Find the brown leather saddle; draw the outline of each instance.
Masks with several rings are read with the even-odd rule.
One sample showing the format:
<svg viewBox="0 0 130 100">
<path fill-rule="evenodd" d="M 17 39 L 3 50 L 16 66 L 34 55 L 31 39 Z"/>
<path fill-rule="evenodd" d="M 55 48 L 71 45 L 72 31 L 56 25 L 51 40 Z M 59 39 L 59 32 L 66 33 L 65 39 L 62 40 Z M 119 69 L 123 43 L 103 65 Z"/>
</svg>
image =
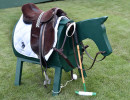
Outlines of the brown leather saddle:
<svg viewBox="0 0 130 100">
<path fill-rule="evenodd" d="M 53 47 L 53 43 L 54 43 L 55 39 L 55 33 L 54 28 L 56 24 L 58 17 L 62 16 L 66 16 L 67 17 L 65 12 L 62 10 L 58 8 L 53 8 L 45 12 L 44 12 L 41 10 L 36 6 L 32 3 L 29 3 L 22 6 L 23 17 L 23 21 L 26 23 L 30 23 L 32 24 L 31 33 L 31 47 L 33 51 L 37 54 L 40 60 L 41 66 L 42 69 L 42 65 L 47 68 L 48 67 L 47 64 L 45 57 L 46 54 L 53 48 L 53 50 L 54 50 L 60 54 L 58 55 L 61 55 L 65 60 L 68 63 L 69 67 L 70 65 L 73 69 L 74 67 L 68 59 L 66 55 L 63 54 L 63 49 L 67 36 L 65 36 L 64 41 L 61 48 L 59 49 Z M 73 26 L 72 28 L 69 29 L 73 31 Z M 69 25 L 69 24 L 70 23 L 66 24 Z"/>
<path fill-rule="evenodd" d="M 30 42 L 32 50 L 37 54 L 40 60 L 40 63 L 42 71 L 42 76 L 43 74 L 43 71 L 45 72 L 44 74 L 46 74 L 47 69 L 47 67 L 48 69 L 46 58 L 45 60 L 45 55 L 52 49 L 57 52 L 58 52 L 58 54 L 62 56 L 68 64 L 70 66 L 73 68 L 75 68 L 74 67 L 69 60 L 66 55 L 63 54 L 63 48 L 66 41 L 67 35 L 65 35 L 64 41 L 60 49 L 53 47 L 53 44 L 55 40 L 55 26 L 58 19 L 58 17 L 62 16 L 66 16 L 67 17 L 65 12 L 62 10 L 58 8 L 53 8 L 45 12 L 41 10 L 36 6 L 32 3 L 29 3 L 22 6 L 23 17 L 23 21 L 26 23 L 30 23 L 32 24 L 31 33 L 31 40 Z M 73 32 L 73 26 L 72 28 L 70 27 L 69 33 L 71 29 Z M 43 65 L 46 69 L 46 70 L 44 70 L 43 69 Z M 69 25 L 69 23 L 66 24 Z M 46 81 L 45 79 L 44 83 Z M 46 85 L 45 83 L 44 85 Z"/>
<path fill-rule="evenodd" d="M 23 19 L 25 23 L 32 23 L 31 34 L 31 47 L 34 52 L 38 55 L 40 55 L 39 52 L 39 51 L 43 52 L 42 53 L 43 58 L 50 50 L 51 49 L 52 49 L 54 41 L 55 41 L 54 39 L 55 33 L 54 29 L 56 22 L 57 18 L 61 16 L 65 16 L 66 15 L 65 12 L 58 8 L 53 8 L 45 12 L 41 10 L 36 6 L 32 3 L 29 3 L 22 6 L 23 18 Z M 41 31 L 41 27 L 43 24 L 43 28 Z M 40 33 L 41 35 L 41 40 L 40 37 Z M 41 47 L 38 46 L 42 45 L 41 46 Z M 38 44 L 41 43 L 40 45 Z M 39 50 L 40 48 L 41 50 Z"/>
</svg>

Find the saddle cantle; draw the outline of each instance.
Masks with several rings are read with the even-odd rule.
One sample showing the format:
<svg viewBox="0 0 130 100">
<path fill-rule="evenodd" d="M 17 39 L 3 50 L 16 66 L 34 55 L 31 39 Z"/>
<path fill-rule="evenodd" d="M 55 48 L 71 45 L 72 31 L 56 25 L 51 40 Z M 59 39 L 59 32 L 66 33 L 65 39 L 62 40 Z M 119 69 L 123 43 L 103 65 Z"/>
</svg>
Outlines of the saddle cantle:
<svg viewBox="0 0 130 100">
<path fill-rule="evenodd" d="M 31 34 L 31 47 L 32 49 L 38 56 L 42 54 L 42 58 L 43 57 L 48 54 L 51 49 L 53 48 L 53 44 L 55 40 L 55 33 L 54 28 L 56 24 L 56 22 L 58 18 L 58 17 L 62 16 L 66 16 L 66 13 L 60 9 L 58 8 L 53 8 L 45 12 L 41 10 L 36 6 L 32 3 L 28 3 L 30 4 L 26 4 L 22 6 L 23 17 L 23 21 L 26 23 L 32 23 Z M 43 26 L 42 29 L 41 31 L 41 26 Z M 41 33 L 41 37 L 40 35 Z"/>
</svg>

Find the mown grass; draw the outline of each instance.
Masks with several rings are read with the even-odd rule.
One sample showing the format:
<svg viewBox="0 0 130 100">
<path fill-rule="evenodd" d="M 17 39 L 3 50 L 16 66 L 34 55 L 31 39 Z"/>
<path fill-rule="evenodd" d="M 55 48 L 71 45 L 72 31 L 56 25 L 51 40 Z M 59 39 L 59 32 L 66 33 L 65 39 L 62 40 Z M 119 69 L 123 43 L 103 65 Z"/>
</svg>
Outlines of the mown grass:
<svg viewBox="0 0 130 100">
<path fill-rule="evenodd" d="M 53 7 L 58 7 L 62 9 L 67 13 L 69 17 L 77 22 L 86 19 L 104 16 L 108 16 L 109 17 L 105 24 L 107 30 L 107 34 L 113 49 L 113 53 L 109 56 L 103 61 L 95 64 L 94 69 L 87 71 L 88 77 L 85 79 L 88 92 L 89 91 L 94 91 L 98 94 L 92 97 L 80 96 L 77 95 L 73 92 L 76 90 L 82 91 L 83 89 L 81 78 L 68 84 L 62 91 L 59 96 L 52 97 L 51 93 L 46 94 L 52 89 L 53 84 L 54 70 L 49 68 L 48 73 L 52 80 L 51 86 L 50 84 L 47 89 L 44 88 L 42 82 L 41 70 L 39 65 L 30 64 L 28 63 L 24 63 L 22 79 L 22 83 L 21 86 L 14 86 L 15 73 L 16 65 L 16 58 L 13 53 L 11 41 L 13 28 L 17 21 L 21 15 L 21 7 L 6 9 L 1 9 L 0 12 L 0 100 L 54 100 L 52 99 L 61 100 L 67 100 L 65 99 L 72 100 L 129 100 L 130 98 L 130 59 L 130 5 L 130 1 L 126 0 L 127 1 L 117 0 L 63 0 L 65 1 L 60 1 L 38 4 L 36 5 L 45 11 Z M 90 40 L 85 40 L 84 43 L 89 45 L 88 51 L 93 57 L 98 50 L 95 44 Z M 70 79 L 70 74 L 63 71 L 62 78 L 62 83 L 64 83 Z M 92 61 L 85 55 L 84 62 L 85 68 L 90 65 Z M 75 68 L 74 72 L 78 74 L 77 70 Z"/>
</svg>

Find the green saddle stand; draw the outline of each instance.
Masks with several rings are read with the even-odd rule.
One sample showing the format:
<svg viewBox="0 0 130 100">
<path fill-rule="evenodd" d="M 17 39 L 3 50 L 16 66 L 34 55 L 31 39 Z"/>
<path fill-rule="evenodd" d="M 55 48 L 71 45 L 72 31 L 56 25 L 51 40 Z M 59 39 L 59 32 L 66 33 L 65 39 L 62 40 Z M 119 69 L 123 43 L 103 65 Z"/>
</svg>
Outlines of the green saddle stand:
<svg viewBox="0 0 130 100">
<path fill-rule="evenodd" d="M 51 56 L 47 62 L 48 66 L 52 68 L 55 68 L 55 73 L 53 87 L 53 91 L 56 93 L 53 93 L 53 95 L 57 95 L 60 89 L 61 79 L 62 73 L 62 69 L 63 69 L 67 72 L 74 70 L 66 63 L 66 61 L 56 52 L 54 50 Z M 17 58 L 16 72 L 15 77 L 15 85 L 18 86 L 19 86 L 21 82 L 22 70 L 23 66 L 23 62 L 27 62 L 36 64 L 40 64 L 40 63 L 39 59 L 34 58 L 25 56 L 17 52 L 14 47 L 13 40 L 14 40 L 13 38 L 14 36 L 12 36 L 12 45 L 14 53 Z M 57 43 L 56 48 L 60 48 L 63 42 L 65 34 L 66 28 L 66 24 L 71 20 L 67 20 L 67 19 L 65 20 L 61 20 L 58 30 L 58 36 L 57 40 L 58 39 Z M 73 45 L 69 43 L 72 43 L 72 38 L 67 38 L 64 48 L 64 52 L 63 52 L 68 58 L 75 67 L 76 65 L 73 52 L 72 46 Z M 86 78 L 86 74 L 84 70 L 84 75 Z M 77 51 L 76 48 L 75 50 Z M 80 69 L 79 72 L 80 74 Z M 13 34 L 14 35 L 14 31 Z M 15 28 L 14 29 L 15 31 Z M 68 45 L 69 44 L 71 45 Z"/>
<path fill-rule="evenodd" d="M 107 51 L 102 55 L 106 56 L 110 55 L 112 53 L 112 49 L 106 34 L 106 29 L 104 25 L 104 23 L 107 19 L 109 17 L 105 16 L 103 17 L 90 19 L 78 22 L 76 24 L 78 34 L 78 38 L 79 42 L 83 41 L 83 40 L 88 38 L 93 40 L 97 46 L 100 51 Z M 58 53 L 54 51 L 51 56 L 47 62 L 48 66 L 54 68 L 55 68 L 55 74 L 54 78 L 53 91 L 56 92 L 52 94 L 54 95 L 57 95 L 60 89 L 61 78 L 62 74 L 62 69 L 63 69 L 67 72 L 74 70 L 66 63 L 66 62 Z M 16 55 L 17 59 L 16 71 L 15 80 L 15 85 L 20 85 L 21 81 L 22 72 L 23 62 L 28 62 L 32 63 L 39 64 L 39 59 L 37 59 L 29 57 L 24 56 L 20 54 L 15 50 L 14 45 L 12 45 L 13 47 L 14 54 Z M 56 48 L 58 48 L 58 49 L 62 46 L 64 38 L 66 34 L 65 35 L 66 29 L 66 23 L 70 21 L 66 19 L 61 21 L 59 26 L 58 31 L 57 43 Z M 72 42 L 72 38 L 67 38 L 64 48 L 64 50 L 63 52 L 68 58 L 75 67 L 76 65 L 76 63 L 74 57 Z M 80 53 L 82 50 L 81 45 L 79 43 L 80 47 Z M 85 71 L 83 71 L 84 75 L 85 78 L 86 76 L 86 75 Z M 75 48 L 76 53 L 77 53 L 77 49 Z M 14 32 L 13 33 L 14 35 Z M 79 72 L 80 74 L 80 71 Z"/>
</svg>

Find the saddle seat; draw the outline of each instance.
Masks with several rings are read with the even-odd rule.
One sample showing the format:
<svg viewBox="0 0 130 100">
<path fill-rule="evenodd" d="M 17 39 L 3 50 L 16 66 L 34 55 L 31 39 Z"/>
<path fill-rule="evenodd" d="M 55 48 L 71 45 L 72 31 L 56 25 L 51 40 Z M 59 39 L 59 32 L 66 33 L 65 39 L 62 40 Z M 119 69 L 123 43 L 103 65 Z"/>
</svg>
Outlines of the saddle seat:
<svg viewBox="0 0 130 100">
<path fill-rule="evenodd" d="M 25 23 L 32 23 L 32 22 L 37 20 L 39 16 L 43 11 L 39 9 L 36 5 L 32 3 L 29 3 L 22 6 L 23 18 L 23 19 Z M 44 13 L 44 14 L 41 19 L 41 22 L 46 22 L 50 19 L 51 19 L 53 15 L 53 10 L 56 8 L 53 8 L 45 12 Z"/>
</svg>

